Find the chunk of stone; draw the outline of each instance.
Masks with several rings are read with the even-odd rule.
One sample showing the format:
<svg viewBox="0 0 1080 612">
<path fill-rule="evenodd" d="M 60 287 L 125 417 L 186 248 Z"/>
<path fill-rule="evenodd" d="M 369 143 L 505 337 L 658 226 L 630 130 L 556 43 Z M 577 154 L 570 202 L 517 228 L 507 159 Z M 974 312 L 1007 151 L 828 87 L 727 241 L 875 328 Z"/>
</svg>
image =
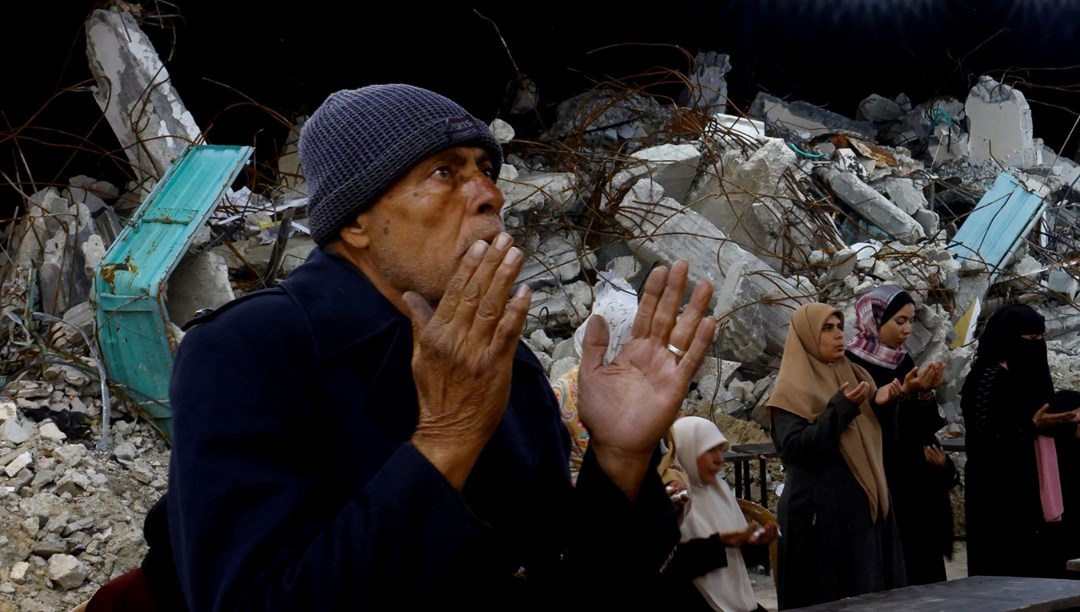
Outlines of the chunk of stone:
<svg viewBox="0 0 1080 612">
<path fill-rule="evenodd" d="M 85 28 L 88 60 L 96 84 L 93 88 L 94 96 L 129 159 L 139 190 L 147 194 L 157 180 L 162 176 L 189 143 L 201 141 L 201 130 L 183 104 L 173 85 L 168 71 L 160 59 L 152 43 L 129 10 L 113 7 L 94 10 L 87 19 Z"/>
<path fill-rule="evenodd" d="M 970 139 L 970 158 L 979 161 L 993 160 L 1005 166 L 1016 168 L 1029 168 L 1041 163 L 1041 142 L 1035 142 L 1030 108 L 1023 93 L 984 74 L 969 92 L 964 106 L 968 118 Z"/>
<path fill-rule="evenodd" d="M 88 569 L 84 563 L 76 557 L 66 554 L 55 554 L 48 558 L 47 574 L 50 580 L 67 590 L 73 589 L 83 584 L 88 574 Z"/>
<path fill-rule="evenodd" d="M 42 423 L 39 427 L 38 433 L 42 438 L 53 441 L 60 441 L 66 439 L 67 435 L 59 429 L 57 425 L 51 421 L 47 421 Z"/>
<path fill-rule="evenodd" d="M 615 216 L 616 222 L 636 237 L 629 241 L 632 248 L 645 263 L 668 263 L 681 259 L 689 260 L 690 283 L 709 279 L 715 288 L 714 312 L 720 324 L 720 341 L 727 358 L 745 363 L 759 360 L 764 354 L 777 355 L 782 353 L 791 313 L 798 305 L 809 300 L 811 288 L 801 287 L 728 239 L 724 233 L 695 211 L 683 208 L 677 201 L 664 197 L 662 187 L 647 179 L 637 182 L 624 199 Z"/>
<path fill-rule="evenodd" d="M 9 463 L 5 466 L 4 471 L 9 478 L 13 477 L 26 467 L 32 463 L 32 457 L 29 451 L 21 453 L 17 456 Z"/>
<path fill-rule="evenodd" d="M 837 197 L 850 207 L 858 215 L 868 222 L 879 228 L 891 237 L 905 244 L 912 244 L 926 236 L 921 225 L 882 194 L 858 178 L 854 173 L 841 171 L 831 166 L 818 168 L 814 170 L 825 180 Z"/>
</svg>

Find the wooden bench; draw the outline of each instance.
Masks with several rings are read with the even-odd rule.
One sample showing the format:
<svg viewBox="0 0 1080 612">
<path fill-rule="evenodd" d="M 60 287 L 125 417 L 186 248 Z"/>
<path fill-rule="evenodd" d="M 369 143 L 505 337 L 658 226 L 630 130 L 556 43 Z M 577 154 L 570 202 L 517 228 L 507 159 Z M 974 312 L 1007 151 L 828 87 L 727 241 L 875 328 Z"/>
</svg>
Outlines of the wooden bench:
<svg viewBox="0 0 1080 612">
<path fill-rule="evenodd" d="M 1080 607 L 1080 581 L 1062 579 L 982 576 L 972 576 L 945 582 L 912 586 L 847 598 L 823 604 L 797 609 L 821 612 L 855 611 L 900 612 L 943 612 L 1001 612 L 1019 610 L 1038 612 L 1073 609 Z"/>
</svg>

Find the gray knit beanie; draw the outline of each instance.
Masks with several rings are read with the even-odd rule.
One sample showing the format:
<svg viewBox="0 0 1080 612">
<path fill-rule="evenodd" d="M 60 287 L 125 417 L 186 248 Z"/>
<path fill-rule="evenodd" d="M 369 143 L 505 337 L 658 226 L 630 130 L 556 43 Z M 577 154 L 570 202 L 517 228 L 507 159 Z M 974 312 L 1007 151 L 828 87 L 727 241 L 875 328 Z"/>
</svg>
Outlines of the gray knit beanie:
<svg viewBox="0 0 1080 612">
<path fill-rule="evenodd" d="M 335 239 L 339 231 L 372 205 L 394 182 L 425 158 L 454 146 L 473 145 L 485 148 L 490 154 L 496 177 L 502 162 L 501 149 L 487 125 L 472 116 L 460 105 L 435 92 L 406 84 L 380 84 L 332 93 L 304 124 L 299 141 L 299 155 L 308 190 L 308 215 L 312 239 L 321 246 Z"/>
</svg>

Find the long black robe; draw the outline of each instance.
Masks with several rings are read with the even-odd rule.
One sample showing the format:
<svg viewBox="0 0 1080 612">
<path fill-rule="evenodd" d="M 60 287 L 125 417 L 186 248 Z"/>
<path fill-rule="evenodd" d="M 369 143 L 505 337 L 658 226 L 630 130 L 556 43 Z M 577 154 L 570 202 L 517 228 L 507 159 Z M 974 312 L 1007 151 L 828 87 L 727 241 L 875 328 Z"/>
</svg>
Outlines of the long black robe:
<svg viewBox="0 0 1080 612">
<path fill-rule="evenodd" d="M 786 473 L 783 493 L 778 503 L 778 521 L 782 535 L 779 540 L 778 605 L 780 609 L 796 608 L 906 585 L 905 571 L 894 512 L 883 513 L 872 523 L 866 492 L 860 485 L 839 450 L 840 434 L 860 412 L 857 406 L 838 393 L 813 422 L 781 409 L 772 408 L 772 436 Z M 880 421 L 884 415 L 876 410 Z"/>
<path fill-rule="evenodd" d="M 968 575 L 987 575 L 1057 577 L 1061 572 L 1054 562 L 1052 526 L 1048 526 L 1043 520 L 1034 447 L 1035 428 L 1032 420 L 1035 410 L 1028 398 L 1029 382 L 1010 370 L 997 365 L 976 369 L 969 376 L 960 402 L 966 429 L 965 505 Z"/>
<path fill-rule="evenodd" d="M 943 468 L 935 468 L 925 459 L 924 446 L 940 444 L 935 434 L 947 423 L 939 414 L 935 400 L 921 401 L 914 397 L 897 399 L 889 408 L 897 414 L 897 430 L 894 436 L 885 436 L 883 442 L 884 465 L 901 540 L 908 581 L 912 585 L 946 581 L 945 557 L 951 558 L 953 550 L 953 516 L 949 492 L 959 481 L 955 464 L 948 457 Z M 866 361 L 849 351 L 847 355 L 850 360 L 866 369 L 879 387 L 897 379 L 901 381 L 916 366 L 908 354 L 896 368 L 888 368 Z"/>
<path fill-rule="evenodd" d="M 965 504 L 968 575 L 1059 577 L 1064 572 L 1056 552 L 1056 538 L 1060 537 L 1060 525 L 1044 522 L 1035 449 L 1036 428 L 1032 418 L 1042 405 L 1051 401 L 1054 391 L 1046 353 L 1046 343 L 1041 337 L 1045 330 L 1044 317 L 1027 304 L 1009 304 L 995 311 L 988 320 L 980 337 L 975 360 L 961 390 L 961 406 L 966 433 Z"/>
</svg>

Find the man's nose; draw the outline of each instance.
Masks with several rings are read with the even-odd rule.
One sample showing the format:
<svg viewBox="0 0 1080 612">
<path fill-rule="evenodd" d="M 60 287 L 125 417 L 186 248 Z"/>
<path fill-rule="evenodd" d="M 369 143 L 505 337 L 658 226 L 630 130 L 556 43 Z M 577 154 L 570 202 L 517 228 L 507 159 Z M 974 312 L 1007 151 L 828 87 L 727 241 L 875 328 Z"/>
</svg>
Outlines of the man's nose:
<svg viewBox="0 0 1080 612">
<path fill-rule="evenodd" d="M 477 171 L 467 184 L 466 188 L 471 209 L 478 214 L 484 215 L 491 214 L 500 215 L 505 201 L 505 196 L 490 177 L 486 173 Z"/>
</svg>

